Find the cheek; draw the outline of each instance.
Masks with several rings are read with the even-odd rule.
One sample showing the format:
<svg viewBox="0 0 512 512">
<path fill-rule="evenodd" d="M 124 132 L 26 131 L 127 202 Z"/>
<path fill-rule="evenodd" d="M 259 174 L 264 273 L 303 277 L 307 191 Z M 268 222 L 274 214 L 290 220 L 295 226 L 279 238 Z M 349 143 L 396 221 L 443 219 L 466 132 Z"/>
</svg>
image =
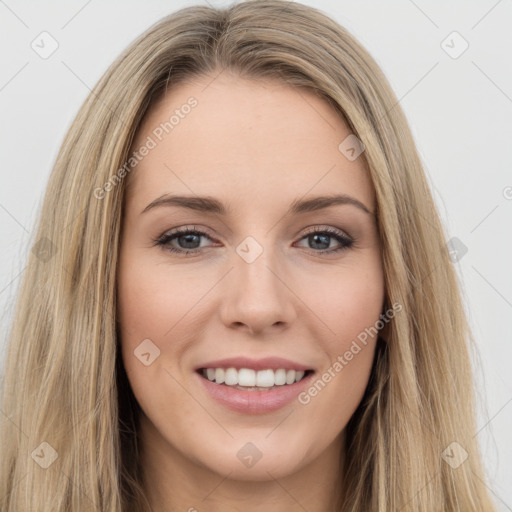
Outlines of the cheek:
<svg viewBox="0 0 512 512">
<path fill-rule="evenodd" d="M 318 432 L 323 432 L 322 438 L 317 439 L 316 443 L 323 443 L 324 439 L 333 439 L 344 429 L 359 405 L 366 389 L 370 375 L 375 349 L 375 339 L 365 345 L 353 346 L 347 350 L 352 355 L 347 358 L 347 351 L 341 351 L 329 366 L 321 370 L 308 388 L 298 396 L 298 402 L 303 412 L 311 422 L 308 426 L 312 437 Z"/>
<path fill-rule="evenodd" d="M 138 256 L 136 251 L 122 252 L 118 270 L 117 301 L 117 310 L 124 365 L 135 393 L 137 388 L 145 385 L 153 379 L 162 377 L 163 363 L 162 341 L 164 333 L 170 330 L 180 316 L 179 304 L 170 301 L 171 291 L 171 283 L 174 287 L 182 285 L 176 284 L 176 276 L 173 283 L 166 282 L 165 273 L 160 270 L 158 265 L 151 264 Z"/>
<path fill-rule="evenodd" d="M 332 295 L 332 300 L 324 311 L 330 328 L 336 333 L 323 339 L 322 348 L 327 355 L 325 364 L 318 372 L 310 387 L 298 396 L 298 402 L 308 413 L 308 417 L 316 418 L 312 423 L 312 429 L 321 429 L 327 437 L 333 437 L 345 427 L 357 408 L 364 394 L 371 373 L 378 333 L 375 325 L 379 319 L 382 309 L 383 294 L 381 289 L 371 284 L 364 286 L 353 276 L 354 280 L 347 278 L 343 285 L 338 287 L 337 293 Z"/>
<path fill-rule="evenodd" d="M 356 409 L 365 391 L 371 371 L 378 334 L 378 323 L 382 310 L 384 299 L 384 279 L 381 265 L 378 255 L 359 265 L 340 265 L 336 272 L 331 271 L 328 280 L 319 279 L 306 283 L 311 301 L 318 315 L 329 328 L 329 334 L 322 339 L 322 348 L 328 357 L 324 366 L 320 370 L 311 386 L 298 398 L 299 403 L 310 410 L 313 415 L 319 418 L 328 418 L 332 428 L 336 429 L 346 424 Z M 329 286 L 318 287 L 318 283 L 324 283 Z M 317 288 L 313 287 L 313 281 L 317 282 Z"/>
<path fill-rule="evenodd" d="M 328 329 L 328 335 L 323 338 L 328 347 L 327 352 L 332 354 L 346 350 L 346 345 L 367 329 L 375 325 L 382 311 L 385 296 L 383 272 L 378 254 L 366 256 L 357 261 L 358 256 L 346 260 L 335 267 L 328 267 L 300 279 L 300 297 L 307 297 L 307 305 L 315 315 Z"/>
<path fill-rule="evenodd" d="M 198 412 L 179 384 L 182 380 L 178 364 L 192 334 L 186 313 L 197 299 L 197 291 L 190 290 L 190 280 L 176 272 L 166 272 L 165 266 L 156 264 L 152 261 L 146 262 L 134 252 L 123 256 L 119 265 L 117 294 L 118 313 L 122 355 L 124 367 L 134 395 L 146 416 L 157 422 L 162 421 L 158 426 L 163 430 L 174 429 L 178 432 L 185 421 L 179 418 L 197 417 Z M 155 411 L 169 411 L 169 404 L 181 412 L 179 417 L 172 414 L 155 417 Z M 172 338 L 172 344 L 164 342 Z"/>
<path fill-rule="evenodd" d="M 119 264 L 118 283 L 118 315 L 122 331 L 126 334 L 125 338 L 133 341 L 133 336 L 144 336 L 139 342 L 146 338 L 161 340 L 170 335 L 174 329 L 181 327 L 178 323 L 197 301 L 201 291 L 198 287 L 201 284 L 185 271 L 178 272 L 161 263 L 139 254 L 134 251 L 123 258 Z"/>
</svg>

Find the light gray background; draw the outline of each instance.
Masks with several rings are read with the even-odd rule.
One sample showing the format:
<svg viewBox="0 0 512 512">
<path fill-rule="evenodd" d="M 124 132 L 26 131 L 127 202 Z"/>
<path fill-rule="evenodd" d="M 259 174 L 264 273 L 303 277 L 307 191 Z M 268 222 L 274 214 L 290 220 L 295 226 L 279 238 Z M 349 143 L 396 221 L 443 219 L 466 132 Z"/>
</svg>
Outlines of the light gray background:
<svg viewBox="0 0 512 512">
<path fill-rule="evenodd" d="M 512 2 L 505 0 L 435 2 L 405 0 L 389 2 L 369 1 L 304 0 L 340 22 L 370 51 L 388 78 L 408 118 L 449 237 L 458 237 L 469 251 L 456 263 L 479 351 L 474 368 L 479 390 L 478 435 L 498 509 L 512 511 L 512 380 L 510 366 L 512 359 L 512 241 L 512 120 Z M 0 0 L 0 330 L 0 361 L 3 365 L 6 335 L 12 313 L 12 305 L 33 239 L 31 235 L 51 168 L 64 135 L 87 94 L 117 55 L 137 36 L 163 16 L 182 7 L 206 1 L 100 1 L 96 0 L 46 1 Z M 45 30 L 58 42 L 58 49 L 45 60 L 31 48 L 31 44 Z M 460 52 L 462 41 L 451 35 L 455 30 L 470 44 L 466 51 L 454 59 L 443 49 L 450 45 L 452 54 Z M 230 2 L 210 0 L 213 6 L 225 6 Z"/>
</svg>

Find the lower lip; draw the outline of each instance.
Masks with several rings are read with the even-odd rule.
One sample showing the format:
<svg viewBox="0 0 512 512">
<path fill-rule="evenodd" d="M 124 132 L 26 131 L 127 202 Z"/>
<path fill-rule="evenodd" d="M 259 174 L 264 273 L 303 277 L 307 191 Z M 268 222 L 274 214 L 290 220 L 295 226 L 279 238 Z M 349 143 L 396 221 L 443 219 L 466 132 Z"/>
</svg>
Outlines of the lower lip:
<svg viewBox="0 0 512 512">
<path fill-rule="evenodd" d="M 196 372 L 197 376 L 203 384 L 206 390 L 214 400 L 234 411 L 246 414 L 260 414 L 274 411 L 283 407 L 291 402 L 309 385 L 314 373 L 310 373 L 300 381 L 290 385 L 284 385 L 273 388 L 267 391 L 244 391 L 225 385 L 215 383 L 203 377 Z"/>
</svg>

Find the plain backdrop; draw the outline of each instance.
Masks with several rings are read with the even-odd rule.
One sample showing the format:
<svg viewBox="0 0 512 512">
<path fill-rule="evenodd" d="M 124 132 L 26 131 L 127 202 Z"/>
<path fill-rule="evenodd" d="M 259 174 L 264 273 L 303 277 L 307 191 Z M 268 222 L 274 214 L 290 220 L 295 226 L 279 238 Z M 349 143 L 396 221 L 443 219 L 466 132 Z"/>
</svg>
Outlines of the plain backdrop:
<svg viewBox="0 0 512 512">
<path fill-rule="evenodd" d="M 450 239 L 456 237 L 467 251 L 455 264 L 479 351 L 474 363 L 479 399 L 477 433 L 498 511 L 512 510 L 512 368 L 512 271 L 512 120 L 512 2 L 504 0 L 454 1 L 397 0 L 390 2 L 344 0 L 303 1 L 320 9 L 349 30 L 366 47 L 386 74 L 410 123 L 437 204 Z M 13 303 L 33 242 L 33 229 L 57 150 L 81 103 L 112 61 L 135 38 L 162 17 L 182 7 L 208 1 L 118 0 L 100 2 L 96 0 L 48 1 L 0 0 L 0 330 L 0 362 L 2 366 L 7 332 L 12 316 Z M 212 6 L 227 6 L 230 2 L 209 0 Z"/>
</svg>

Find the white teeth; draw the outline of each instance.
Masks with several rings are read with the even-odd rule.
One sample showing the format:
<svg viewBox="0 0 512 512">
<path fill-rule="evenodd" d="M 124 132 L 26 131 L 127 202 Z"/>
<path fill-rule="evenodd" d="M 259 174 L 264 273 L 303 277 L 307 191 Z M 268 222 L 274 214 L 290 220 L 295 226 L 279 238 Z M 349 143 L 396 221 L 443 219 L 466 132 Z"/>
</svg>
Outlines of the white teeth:
<svg viewBox="0 0 512 512">
<path fill-rule="evenodd" d="M 236 369 L 234 368 L 227 368 L 225 372 L 225 381 L 224 381 L 226 385 L 237 385 L 238 383 L 238 373 Z"/>
<path fill-rule="evenodd" d="M 238 370 L 232 367 L 226 369 L 222 368 L 207 368 L 201 373 L 209 380 L 221 384 L 237 387 L 241 386 L 249 388 L 259 387 L 260 388 L 270 388 L 276 386 L 289 385 L 299 381 L 304 377 L 306 371 L 298 370 L 291 370 L 279 369 L 275 370 L 269 369 L 255 371 L 254 369 L 242 368 Z"/>
<path fill-rule="evenodd" d="M 220 368 L 216 368 L 215 371 L 215 382 L 219 383 L 220 384 L 224 382 L 225 378 L 225 373 L 224 369 Z M 208 368 L 207 370 L 207 378 L 210 380 L 212 380 L 208 374 Z"/>
<path fill-rule="evenodd" d="M 256 380 L 255 371 L 256 370 L 243 368 L 239 370 L 238 375 L 238 384 L 241 386 L 246 386 L 251 387 L 257 385 L 255 384 Z"/>
<path fill-rule="evenodd" d="M 282 385 L 286 384 L 286 370 L 283 369 L 279 369 L 274 372 L 274 375 L 275 385 Z"/>
<path fill-rule="evenodd" d="M 261 387 L 271 387 L 275 385 L 274 371 L 270 369 L 266 370 L 261 370 L 257 372 L 256 377 L 256 386 Z"/>
<path fill-rule="evenodd" d="M 303 377 L 305 373 L 304 371 L 296 371 L 295 379 L 295 383 L 296 382 L 300 381 Z"/>
</svg>

